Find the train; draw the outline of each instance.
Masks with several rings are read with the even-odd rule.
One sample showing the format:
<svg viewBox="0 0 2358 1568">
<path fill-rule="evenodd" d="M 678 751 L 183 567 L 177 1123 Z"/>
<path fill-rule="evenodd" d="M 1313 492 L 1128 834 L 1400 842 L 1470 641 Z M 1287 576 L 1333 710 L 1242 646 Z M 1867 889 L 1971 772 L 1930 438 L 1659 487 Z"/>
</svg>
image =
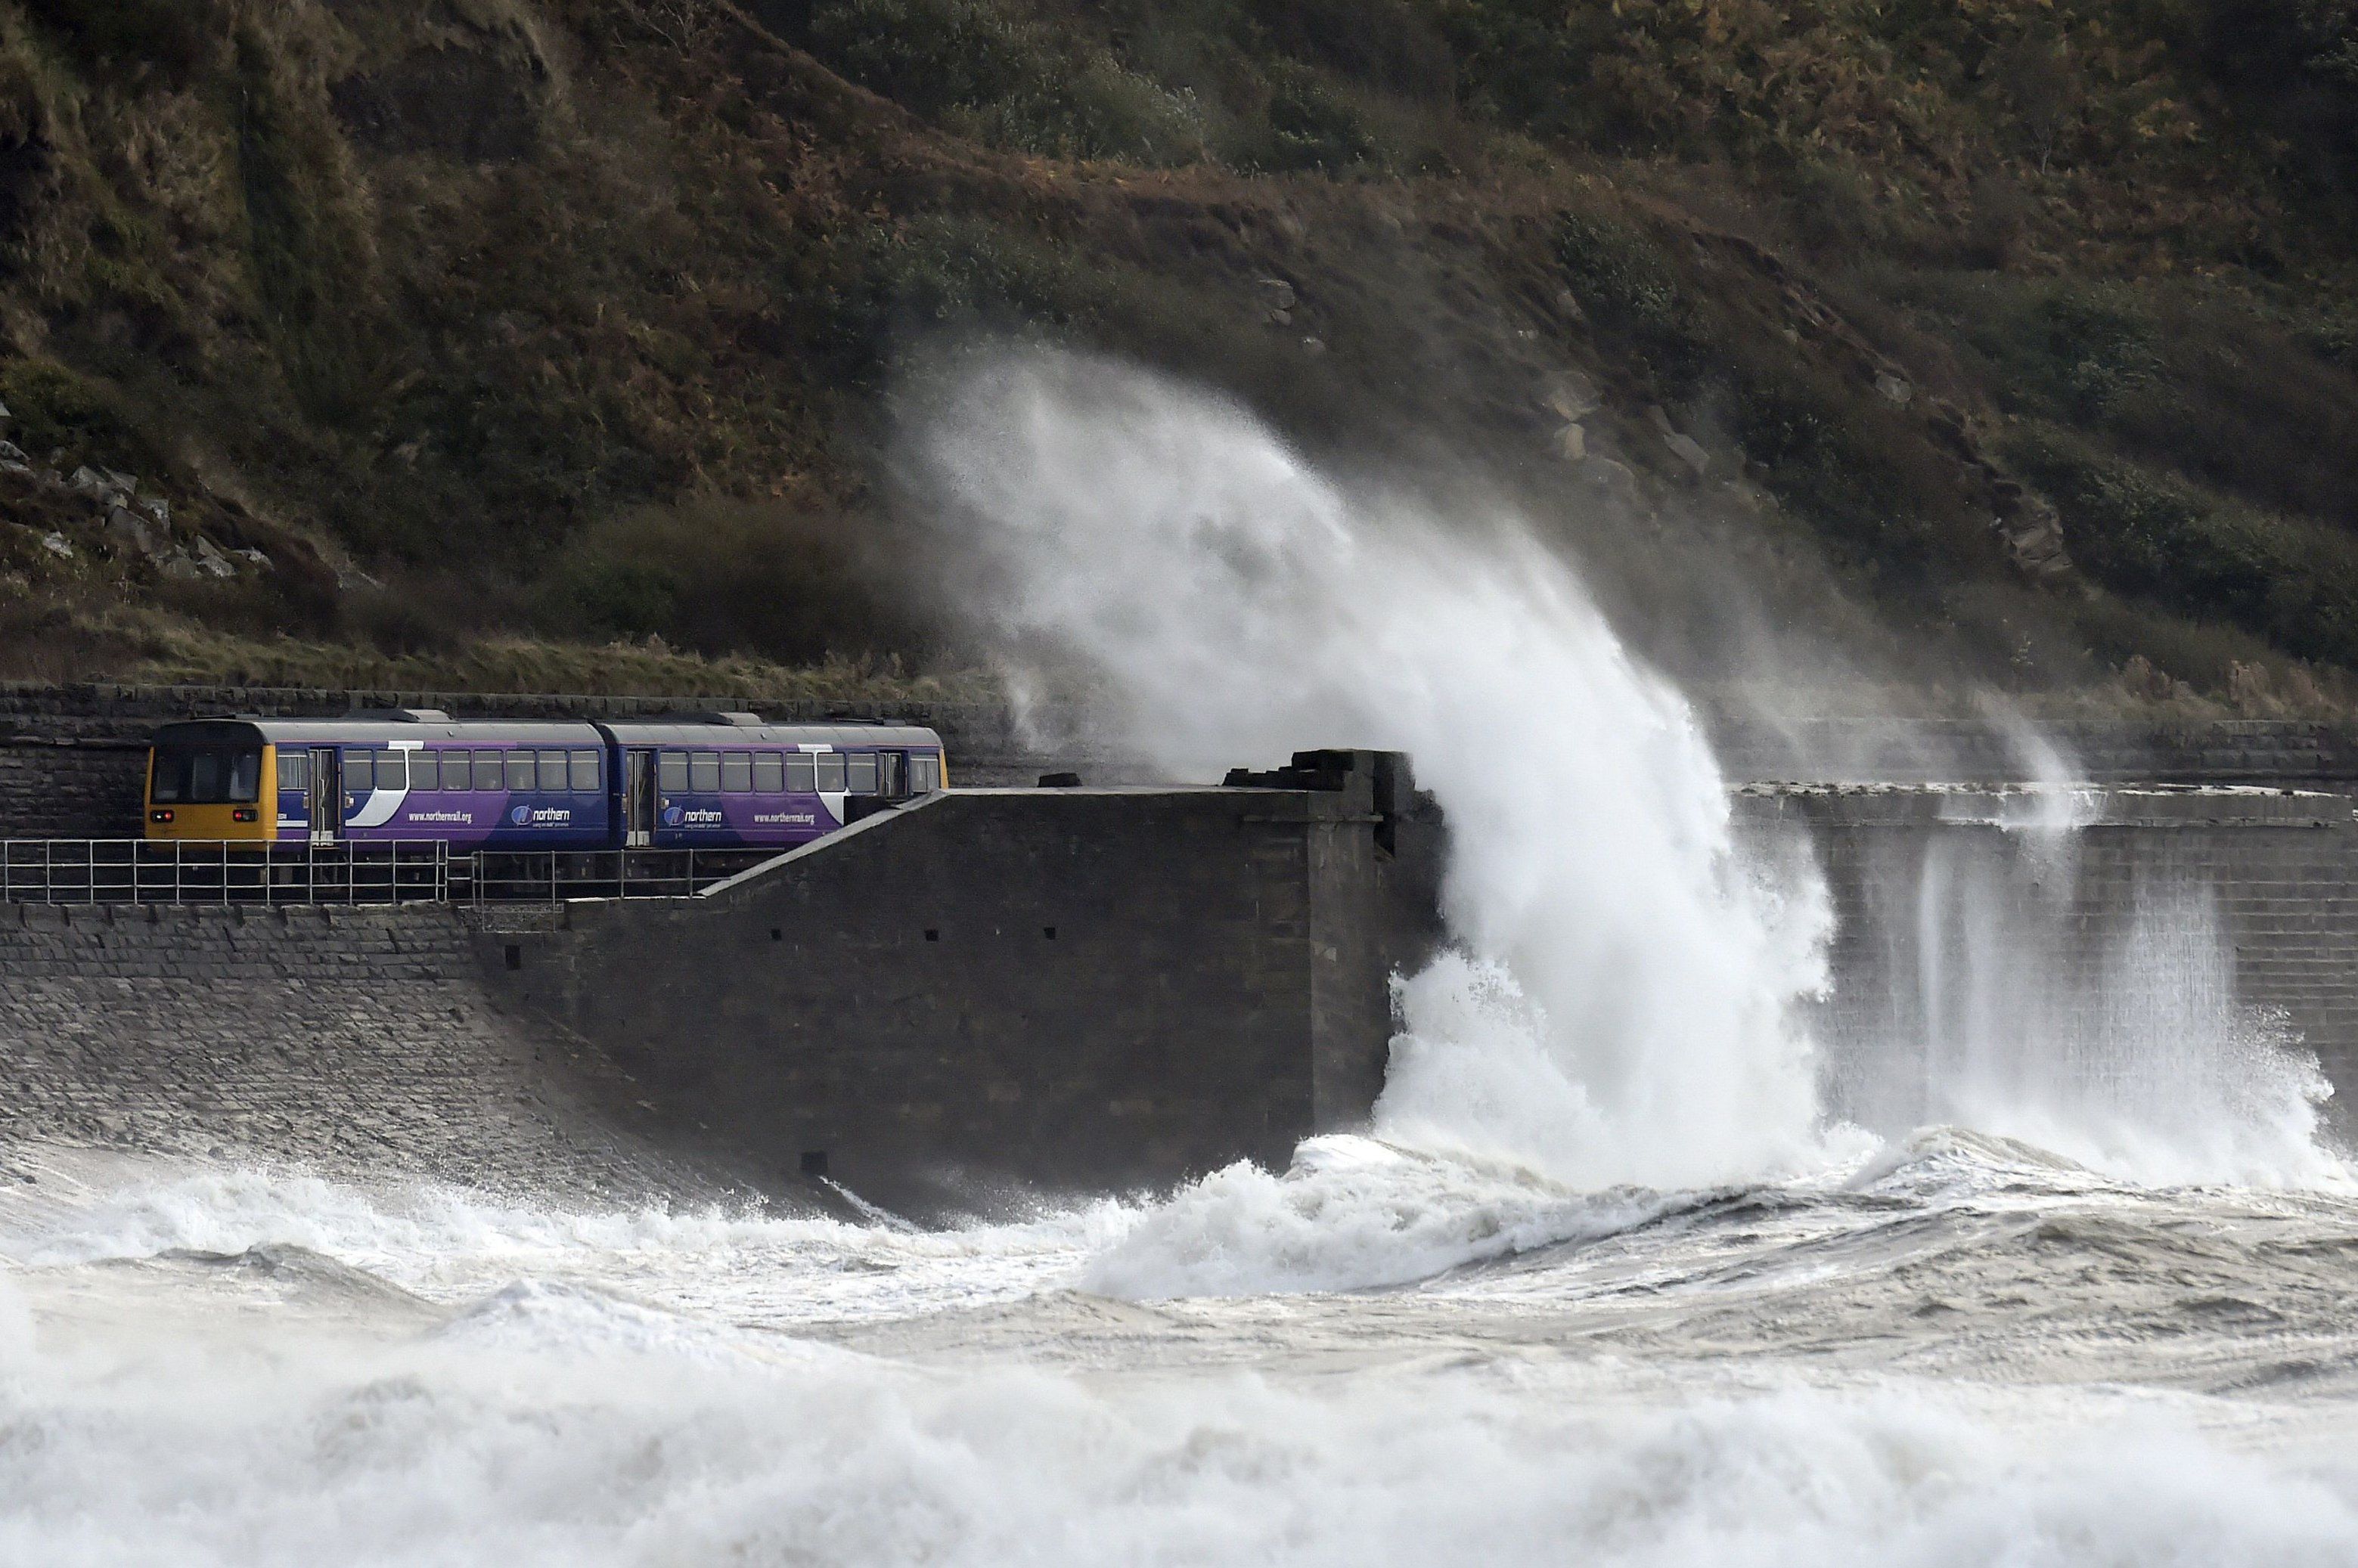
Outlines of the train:
<svg viewBox="0 0 2358 1568">
<path fill-rule="evenodd" d="M 771 723 L 752 713 L 724 712 L 636 722 L 457 719 L 437 709 L 406 708 L 356 713 L 344 719 L 212 718 L 169 723 L 157 730 L 149 751 L 144 832 L 148 839 L 323 845 L 438 840 L 461 849 L 792 849 L 884 808 L 947 788 L 946 756 L 939 734 L 925 727 L 870 722 Z"/>
</svg>

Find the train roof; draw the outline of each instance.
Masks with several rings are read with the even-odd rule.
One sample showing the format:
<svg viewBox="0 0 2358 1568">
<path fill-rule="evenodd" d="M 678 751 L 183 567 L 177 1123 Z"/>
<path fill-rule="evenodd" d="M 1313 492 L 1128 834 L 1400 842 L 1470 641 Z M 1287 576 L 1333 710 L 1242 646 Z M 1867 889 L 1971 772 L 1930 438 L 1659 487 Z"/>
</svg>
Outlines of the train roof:
<svg viewBox="0 0 2358 1568">
<path fill-rule="evenodd" d="M 471 745 L 602 746 L 604 741 L 595 725 L 579 721 L 492 719 L 470 720 L 401 719 L 365 715 L 331 719 L 214 718 L 169 723 L 159 728 L 156 740 L 238 737 L 248 741 L 327 744 L 388 745 L 395 743 L 459 742 Z"/>
<path fill-rule="evenodd" d="M 723 719 L 600 723 L 597 727 L 622 745 L 661 745 L 718 748 L 755 745 L 824 745 L 838 749 L 878 747 L 939 749 L 942 743 L 937 733 L 929 728 L 882 723 L 810 722 L 765 724 L 744 714 Z"/>
<path fill-rule="evenodd" d="M 390 746 L 398 742 L 482 745 L 602 746 L 609 738 L 622 745 L 700 747 L 823 745 L 839 749 L 874 747 L 941 748 L 940 736 L 929 728 L 881 723 L 763 723 L 752 715 L 605 723 L 489 719 L 458 720 L 430 710 L 410 710 L 402 716 L 369 713 L 330 719 L 211 718 L 166 723 L 156 732 L 157 744 L 168 740 Z"/>
</svg>

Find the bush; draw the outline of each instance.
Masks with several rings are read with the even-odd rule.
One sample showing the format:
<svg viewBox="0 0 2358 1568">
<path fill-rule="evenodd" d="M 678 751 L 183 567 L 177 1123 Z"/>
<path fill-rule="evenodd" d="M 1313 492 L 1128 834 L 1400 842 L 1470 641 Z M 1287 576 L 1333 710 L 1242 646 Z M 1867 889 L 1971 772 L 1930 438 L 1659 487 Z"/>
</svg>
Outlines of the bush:
<svg viewBox="0 0 2358 1568">
<path fill-rule="evenodd" d="M 840 73 L 926 117 L 1015 150 L 1062 156 L 1123 156 L 1148 162 L 1180 162 L 1201 154 L 1201 125 L 1191 102 L 1123 69 L 1103 51 L 1073 34 L 1011 16 L 990 0 L 824 0 L 811 7 L 804 37 L 815 53 Z"/>
<path fill-rule="evenodd" d="M 2193 616 L 2241 626 L 2302 657 L 2358 664 L 2358 543 L 2337 530 L 2237 503 L 2101 452 L 2061 428 L 2039 427 L 2010 445 L 2008 458 L 2058 504 L 2074 560 L 2084 572 L 2118 591 Z"/>
<path fill-rule="evenodd" d="M 220 21 L 210 0 L 24 0 L 25 8 L 36 20 L 55 30 L 86 63 L 158 67 L 176 81 L 202 60 L 220 32 Z"/>
<path fill-rule="evenodd" d="M 656 634 L 674 646 L 705 653 L 757 652 L 795 664 L 924 647 L 933 639 L 892 581 L 874 534 L 847 531 L 842 523 L 782 505 L 708 498 L 675 507 L 644 507 L 613 515 L 582 530 L 570 540 L 539 590 L 538 619 L 550 633 L 566 642 L 639 641 Z"/>
</svg>

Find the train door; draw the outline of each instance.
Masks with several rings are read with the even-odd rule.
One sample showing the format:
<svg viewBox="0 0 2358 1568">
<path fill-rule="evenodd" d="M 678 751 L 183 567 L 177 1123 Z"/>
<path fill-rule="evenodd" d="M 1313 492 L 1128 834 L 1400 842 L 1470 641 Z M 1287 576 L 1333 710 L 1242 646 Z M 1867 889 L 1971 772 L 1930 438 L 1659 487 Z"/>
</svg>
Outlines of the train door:
<svg viewBox="0 0 2358 1568">
<path fill-rule="evenodd" d="M 906 752 L 894 751 L 878 752 L 878 795 L 887 801 L 905 800 L 910 795 L 908 758 Z"/>
<path fill-rule="evenodd" d="M 638 848 L 652 845 L 657 816 L 657 798 L 654 751 L 646 749 L 632 749 L 625 752 L 623 817 L 626 825 L 625 847 Z"/>
<path fill-rule="evenodd" d="M 309 751 L 307 810 L 311 842 L 315 845 L 333 844 L 341 836 L 343 819 L 342 779 L 338 749 L 331 747 L 315 747 Z"/>
</svg>

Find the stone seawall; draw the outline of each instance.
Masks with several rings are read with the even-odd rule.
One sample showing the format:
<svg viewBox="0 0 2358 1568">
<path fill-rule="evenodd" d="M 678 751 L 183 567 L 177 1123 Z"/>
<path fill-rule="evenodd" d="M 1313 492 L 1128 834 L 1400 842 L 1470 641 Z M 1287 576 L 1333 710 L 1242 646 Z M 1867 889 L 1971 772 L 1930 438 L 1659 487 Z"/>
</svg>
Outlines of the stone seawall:
<svg viewBox="0 0 2358 1568">
<path fill-rule="evenodd" d="M 479 1184 L 680 1193 L 745 1189 L 811 1198 L 824 1174 L 868 1196 L 927 1214 L 987 1206 L 1013 1190 L 1114 1190 L 1174 1182 L 1247 1156 L 1281 1164 L 1301 1137 L 1363 1123 L 1380 1087 L 1389 1046 L 1388 976 L 1420 962 L 1438 935 L 1439 821 L 1394 758 L 1337 752 L 1254 789 L 961 791 L 883 813 L 699 897 L 459 909 L 0 906 L 0 1062 L 15 1091 L 0 1108 L 0 1147 L 62 1142 L 166 1154 L 229 1152 L 357 1174 L 395 1170 Z"/>
<path fill-rule="evenodd" d="M 338 1175 L 424 1174 L 480 1186 L 628 1196 L 717 1191 L 685 1161 L 665 1157 L 633 1123 L 644 1119 L 628 1083 L 558 1028 L 503 1005 L 483 980 L 475 939 L 457 911 L 424 905 L 395 910 L 168 908 L 67 909 L 0 904 L 0 1054 L 10 1092 L 0 1101 L 0 1152 L 41 1144 L 297 1163 Z"/>
<path fill-rule="evenodd" d="M 2006 790 L 1820 789 L 1748 791 L 1738 798 L 1738 820 L 1754 835 L 1804 834 L 1824 871 L 1837 921 L 1833 994 L 1819 1018 L 1821 1040 L 1838 1063 L 1871 1056 L 1970 1068 L 1963 1057 L 1983 1052 L 1987 1071 L 2028 1076 L 2038 1065 L 2006 1056 L 2019 1048 L 2082 1056 L 2112 1072 L 2134 1051 L 2166 1060 L 2192 1036 L 2231 1026 L 2231 1006 L 2289 1027 L 2318 1057 L 2335 1090 L 2328 1119 L 2345 1137 L 2358 1134 L 2358 804 L 2346 795 L 2243 788 L 2115 789 L 2076 795 L 2081 823 L 2070 832 L 2040 831 L 2038 818 L 2059 802 Z M 1886 1097 L 1881 1103 L 1841 1106 L 1871 1125 L 1912 1121 L 1938 1109 Z M 1857 1077 L 1896 1083 L 1906 1076 L 1887 1071 Z"/>
<path fill-rule="evenodd" d="M 1364 1125 L 1382 1084 L 1390 1037 L 1389 975 L 1420 964 L 1438 936 L 1439 825 L 1407 792 L 1366 752 L 1334 789 L 957 792 L 866 822 L 697 900 L 579 903 L 484 941 L 487 965 L 518 1004 L 546 1011 L 630 1073 L 665 1125 L 782 1178 L 820 1169 L 869 1197 L 925 1212 L 964 1206 L 1000 1184 L 1098 1191 L 1163 1185 L 1248 1156 L 1281 1169 L 1302 1137 Z"/>
</svg>

